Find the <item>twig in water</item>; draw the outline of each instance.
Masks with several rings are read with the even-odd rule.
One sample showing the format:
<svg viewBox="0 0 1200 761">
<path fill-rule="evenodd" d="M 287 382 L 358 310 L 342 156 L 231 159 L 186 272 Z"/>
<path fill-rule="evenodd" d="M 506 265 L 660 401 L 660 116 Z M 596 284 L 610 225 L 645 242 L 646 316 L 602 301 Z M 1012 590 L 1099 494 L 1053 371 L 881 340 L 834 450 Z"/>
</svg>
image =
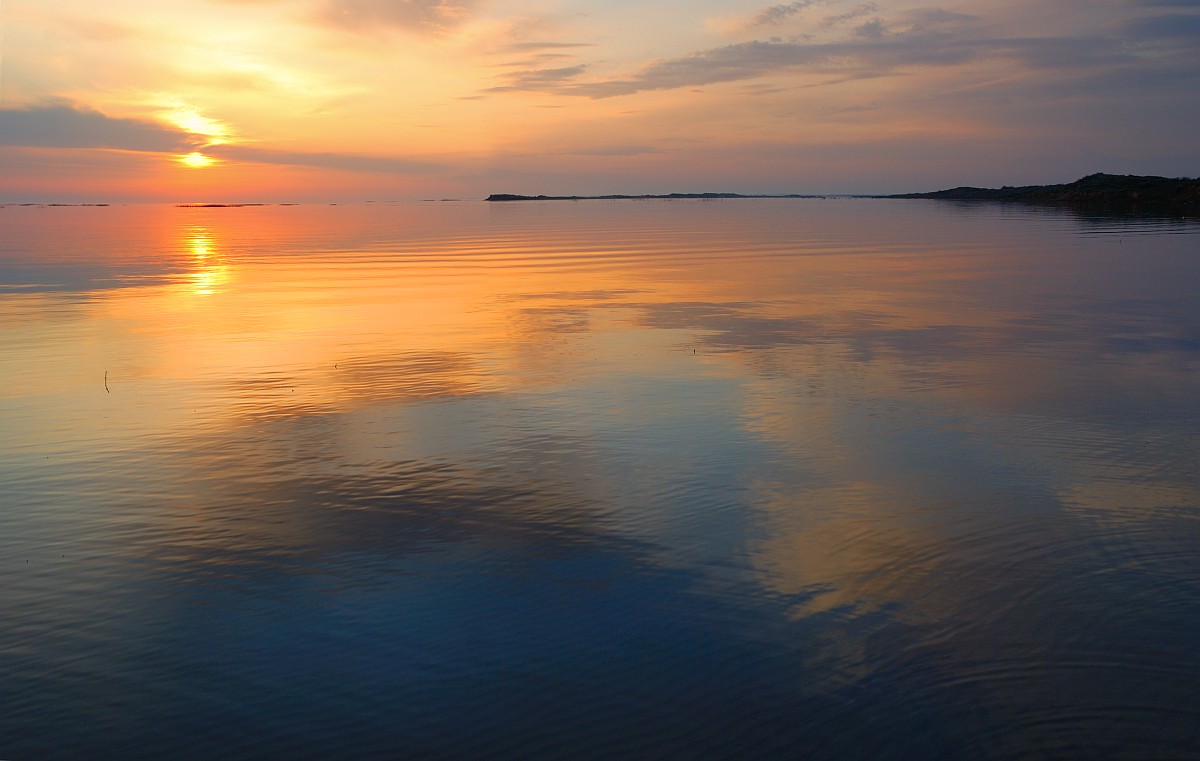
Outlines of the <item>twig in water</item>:
<svg viewBox="0 0 1200 761">
<path fill-rule="evenodd" d="M 107 393 L 111 393 L 107 383 L 107 369 L 104 374 L 104 386 Z"/>
</svg>

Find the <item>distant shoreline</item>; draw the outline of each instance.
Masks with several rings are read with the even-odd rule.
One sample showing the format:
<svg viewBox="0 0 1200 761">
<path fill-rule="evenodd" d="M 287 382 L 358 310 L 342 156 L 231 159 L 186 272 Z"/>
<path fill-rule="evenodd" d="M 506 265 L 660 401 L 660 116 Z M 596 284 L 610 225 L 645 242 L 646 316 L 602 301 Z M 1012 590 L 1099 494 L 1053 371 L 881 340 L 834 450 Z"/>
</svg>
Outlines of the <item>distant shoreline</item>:
<svg viewBox="0 0 1200 761">
<path fill-rule="evenodd" d="M 1157 210 L 1196 214 L 1200 212 L 1200 179 L 1128 175 L 1115 175 L 1096 173 L 1067 184 L 988 188 L 966 186 L 932 192 L 899 194 L 881 197 L 900 199 L 933 199 L 937 200 L 1010 202 L 1040 205 L 1102 206 L 1135 210 Z"/>
<path fill-rule="evenodd" d="M 831 193 L 809 194 L 749 194 L 729 192 L 646 194 L 556 195 L 491 194 L 483 201 L 490 202 L 625 200 L 827 199 L 922 199 L 961 202 L 984 202 L 1084 208 L 1121 213 L 1139 213 L 1200 216 L 1200 178 L 1169 178 L 1158 176 L 1116 175 L 1096 173 L 1067 184 L 1038 185 L 992 188 L 965 186 L 935 191 L 894 194 L 851 194 Z M 338 202 L 197 202 L 170 204 L 180 208 L 200 209 L 311 205 L 342 205 Z M 85 203 L 0 201 L 0 207 L 106 207 L 111 203 Z M 463 198 L 424 199 L 424 201 L 471 201 Z M 120 202 L 114 205 L 122 205 L 157 202 Z M 362 201 L 369 204 L 377 201 Z"/>
<path fill-rule="evenodd" d="M 526 195 L 512 194 L 492 194 L 483 200 L 491 202 L 536 201 L 558 201 L 567 200 L 571 201 L 590 200 L 660 200 L 683 199 L 742 199 L 787 198 L 814 199 L 834 197 L 851 197 L 849 196 L 835 196 L 828 194 L 748 194 L 717 192 L 695 193 L 645 194 L 638 195 L 615 194 L 588 196 L 573 195 L 569 196 Z"/>
<path fill-rule="evenodd" d="M 490 202 L 545 201 L 699 199 L 814 199 L 837 198 L 882 199 L 925 199 L 940 200 L 1006 202 L 1040 205 L 1082 205 L 1136 211 L 1152 211 L 1200 215 L 1200 179 L 1129 175 L 1116 175 L 1097 173 L 1066 184 L 989 188 L 965 186 L 929 192 L 878 195 L 860 194 L 748 194 L 716 192 L 633 195 L 626 194 L 553 196 L 543 195 L 493 194 L 484 199 Z"/>
</svg>

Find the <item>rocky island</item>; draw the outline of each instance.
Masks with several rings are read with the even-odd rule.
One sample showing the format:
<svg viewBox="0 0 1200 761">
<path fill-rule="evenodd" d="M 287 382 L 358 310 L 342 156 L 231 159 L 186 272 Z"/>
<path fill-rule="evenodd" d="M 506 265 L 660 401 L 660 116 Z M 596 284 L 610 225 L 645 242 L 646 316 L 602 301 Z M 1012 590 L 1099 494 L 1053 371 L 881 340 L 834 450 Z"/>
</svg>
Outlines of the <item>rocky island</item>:
<svg viewBox="0 0 1200 761">
<path fill-rule="evenodd" d="M 885 198 L 954 200 L 961 201 L 995 201 L 1045 205 L 1099 206 L 1134 210 L 1190 214 L 1200 213 L 1200 179 L 1095 173 L 1068 184 L 1023 186 L 994 188 L 961 187 L 931 192 L 881 196 Z"/>
</svg>

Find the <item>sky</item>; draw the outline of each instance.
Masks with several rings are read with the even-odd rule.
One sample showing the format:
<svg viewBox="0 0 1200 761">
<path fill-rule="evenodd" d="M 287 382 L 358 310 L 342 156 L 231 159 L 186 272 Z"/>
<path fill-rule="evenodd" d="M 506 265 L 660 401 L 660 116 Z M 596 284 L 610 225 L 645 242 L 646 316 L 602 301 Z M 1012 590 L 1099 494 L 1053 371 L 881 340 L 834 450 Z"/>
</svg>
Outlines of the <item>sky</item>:
<svg viewBox="0 0 1200 761">
<path fill-rule="evenodd" d="M 989 186 L 1067 182 L 1092 172 L 1200 176 L 1200 0 L 944 0 L 798 0 L 774 4 L 748 0 L 117 0 L 0 0 L 0 201 L 111 202 L 115 201 L 250 202 L 480 198 L 492 193 L 578 194 L 700 192 L 787 193 L 889 193 L 972 185 Z"/>
</svg>

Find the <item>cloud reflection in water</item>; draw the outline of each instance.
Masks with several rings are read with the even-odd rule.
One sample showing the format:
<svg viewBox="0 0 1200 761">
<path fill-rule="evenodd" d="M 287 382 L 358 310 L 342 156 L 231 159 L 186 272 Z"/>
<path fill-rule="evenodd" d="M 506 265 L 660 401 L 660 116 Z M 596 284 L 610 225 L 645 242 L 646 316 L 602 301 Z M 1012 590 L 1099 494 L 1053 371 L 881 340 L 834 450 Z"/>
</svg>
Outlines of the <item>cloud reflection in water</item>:
<svg viewBox="0 0 1200 761">
<path fill-rule="evenodd" d="M 304 758 L 353 749 L 364 757 L 626 757 L 657 747 L 701 758 L 772 758 L 803 747 L 811 758 L 1021 758 L 1029 748 L 1082 759 L 1111 746 L 1179 758 L 1196 726 L 1197 523 L 1196 377 L 1200 356 L 1192 227 L 1128 244 L 1060 215 L 931 205 L 769 201 L 711 204 L 641 203 L 508 207 L 466 204 L 337 209 L 112 209 L 95 230 L 102 261 L 90 263 L 74 230 L 21 219 L 2 251 L 25 291 L 0 307 L 4 489 L 0 549 L 22 562 L 7 589 L 12 633 L 1 646 L 14 708 L 1 719 L 18 755 L 54 757 L 150 748 L 160 755 L 252 757 L 263 749 Z"/>
</svg>

